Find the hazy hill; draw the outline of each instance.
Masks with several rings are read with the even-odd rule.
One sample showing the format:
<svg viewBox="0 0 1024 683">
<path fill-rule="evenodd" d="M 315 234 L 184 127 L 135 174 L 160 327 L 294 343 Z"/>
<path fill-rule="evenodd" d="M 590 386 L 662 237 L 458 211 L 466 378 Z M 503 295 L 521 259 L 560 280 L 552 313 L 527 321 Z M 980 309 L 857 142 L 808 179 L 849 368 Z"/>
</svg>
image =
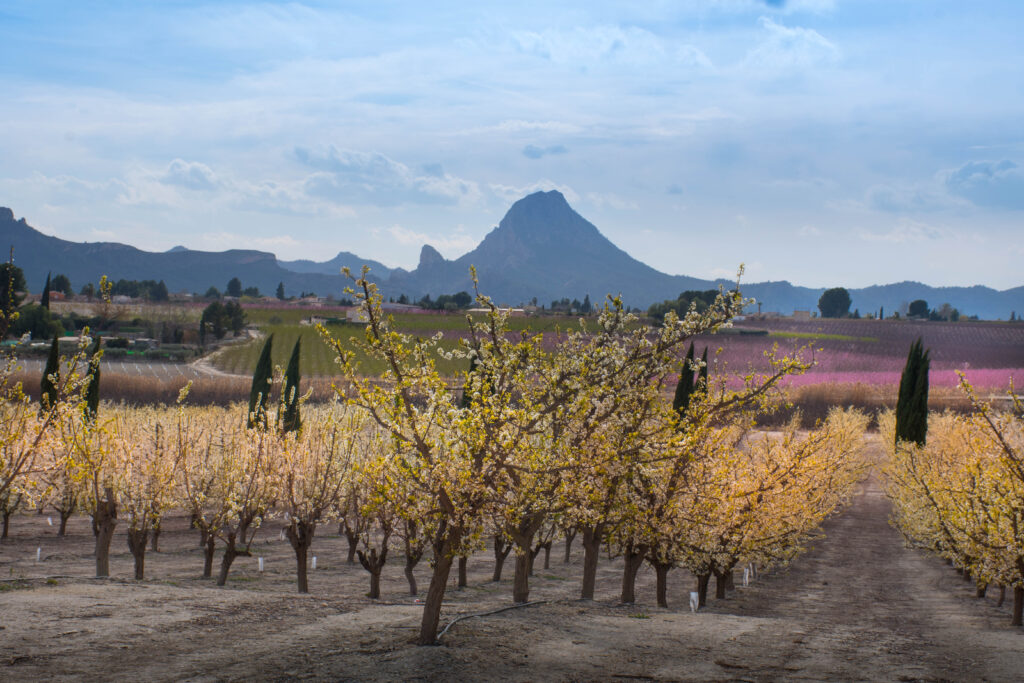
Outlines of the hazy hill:
<svg viewBox="0 0 1024 683">
<path fill-rule="evenodd" d="M 204 292 L 211 285 L 223 290 L 231 277 L 239 277 L 245 286 L 257 285 L 264 294 L 273 294 L 278 282 L 284 282 L 288 295 L 304 291 L 340 295 L 347 283 L 337 272 L 346 265 L 356 270 L 366 262 L 386 296 L 407 295 L 413 299 L 472 290 L 469 267 L 476 266 L 482 290 L 501 304 L 527 303 L 534 297 L 543 305 L 564 297 L 583 299 L 587 293 L 596 304 L 606 293 L 621 294 L 628 305 L 642 308 L 690 289 L 707 289 L 732 283 L 662 273 L 640 262 L 605 238 L 598 229 L 570 207 L 561 192 L 536 192 L 515 202 L 501 221 L 474 250 L 454 260 L 447 260 L 430 245 L 423 246 L 416 270 L 390 269 L 382 264 L 344 251 L 329 261 L 278 261 L 272 253 L 246 250 L 203 252 L 176 247 L 166 253 L 147 252 L 119 243 L 76 243 L 44 235 L 30 227 L 23 219 L 15 222 L 12 210 L 0 208 L 0 244 L 14 245 L 16 263 L 25 270 L 31 290 L 40 291 L 47 272 L 67 274 L 76 288 L 105 274 L 115 279 L 163 279 L 171 291 Z M 855 307 L 863 314 L 885 308 L 890 314 L 904 303 L 920 298 L 935 307 L 947 302 L 965 313 L 987 318 L 1008 318 L 1011 311 L 1024 314 L 1024 287 L 1001 291 L 982 286 L 934 288 L 914 281 L 849 290 Z M 787 315 L 794 310 L 815 310 L 823 289 L 800 287 L 783 281 L 743 284 L 744 294 L 761 302 L 763 311 L 777 311 Z"/>
</svg>

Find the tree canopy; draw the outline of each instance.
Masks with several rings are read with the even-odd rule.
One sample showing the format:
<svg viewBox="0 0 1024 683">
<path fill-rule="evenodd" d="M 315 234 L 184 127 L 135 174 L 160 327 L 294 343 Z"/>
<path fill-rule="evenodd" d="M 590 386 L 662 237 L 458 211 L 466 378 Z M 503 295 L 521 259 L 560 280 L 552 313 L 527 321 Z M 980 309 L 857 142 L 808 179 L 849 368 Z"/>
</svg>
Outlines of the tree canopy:
<svg viewBox="0 0 1024 683">
<path fill-rule="evenodd" d="M 823 318 L 842 318 L 848 315 L 852 301 L 848 291 L 842 287 L 834 287 L 826 290 L 819 299 L 818 306 L 820 313 Z"/>
</svg>

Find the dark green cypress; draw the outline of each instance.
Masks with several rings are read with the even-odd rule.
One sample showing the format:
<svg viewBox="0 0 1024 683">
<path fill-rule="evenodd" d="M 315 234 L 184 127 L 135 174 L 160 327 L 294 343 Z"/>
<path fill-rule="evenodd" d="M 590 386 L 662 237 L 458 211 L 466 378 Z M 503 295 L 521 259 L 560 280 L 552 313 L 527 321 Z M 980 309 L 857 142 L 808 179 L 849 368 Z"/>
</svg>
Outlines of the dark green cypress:
<svg viewBox="0 0 1024 683">
<path fill-rule="evenodd" d="M 40 396 L 41 408 L 41 413 L 50 409 L 56 404 L 58 396 L 59 370 L 59 352 L 58 337 L 56 334 L 53 339 L 41 383 L 41 392 Z"/>
<path fill-rule="evenodd" d="M 684 362 L 680 371 L 679 381 L 678 381 L 673 402 L 673 409 L 683 416 L 687 410 L 693 393 L 695 389 L 695 374 L 692 368 L 692 363 L 694 359 L 694 347 L 692 342 L 691 342 Z"/>
<path fill-rule="evenodd" d="M 924 445 L 926 441 L 927 427 L 929 382 L 928 377 L 930 366 L 929 351 L 924 349 L 920 338 L 911 345 L 901 378 L 896 409 L 896 442 L 905 441 Z"/>
<path fill-rule="evenodd" d="M 266 408 L 273 379 L 273 372 L 271 356 L 273 335 L 271 334 L 265 343 L 255 369 L 250 393 L 247 424 L 248 428 L 257 427 L 261 429 L 267 429 L 267 421 Z"/>
<path fill-rule="evenodd" d="M 50 296 L 51 284 L 51 275 L 52 274 L 48 273 L 47 277 L 41 297 L 41 306 L 49 311 Z"/>
<path fill-rule="evenodd" d="M 95 420 L 98 415 L 99 397 L 100 369 L 100 351 L 101 339 L 98 334 L 90 351 L 88 378 L 88 386 L 86 391 L 84 411 L 86 419 Z"/>
<path fill-rule="evenodd" d="M 301 429 L 301 419 L 299 407 L 300 361 L 300 351 L 301 337 L 299 337 L 295 344 L 285 373 L 284 386 L 281 403 L 284 410 L 279 411 L 279 423 L 282 434 Z"/>
</svg>

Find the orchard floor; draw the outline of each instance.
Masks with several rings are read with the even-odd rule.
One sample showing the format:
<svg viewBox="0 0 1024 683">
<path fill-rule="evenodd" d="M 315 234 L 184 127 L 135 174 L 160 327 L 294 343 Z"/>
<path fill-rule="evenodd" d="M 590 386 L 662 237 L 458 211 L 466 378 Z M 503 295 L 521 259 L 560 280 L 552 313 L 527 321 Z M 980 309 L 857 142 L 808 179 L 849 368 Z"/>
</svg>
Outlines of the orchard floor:
<svg viewBox="0 0 1024 683">
<path fill-rule="evenodd" d="M 422 608 L 408 594 L 398 555 L 386 569 L 382 601 L 365 599 L 369 576 L 360 567 L 344 564 L 344 540 L 327 533 L 314 542 L 319 568 L 311 573 L 311 595 L 295 595 L 291 548 L 278 538 L 279 524 L 269 523 L 256 548 L 267 564 L 260 575 L 256 558 L 239 558 L 224 590 L 196 577 L 202 559 L 184 519 L 175 519 L 161 538 L 162 552 L 147 555 L 147 581 L 92 579 L 91 536 L 87 519 L 73 519 L 70 538 L 59 540 L 44 517 L 26 516 L 12 520 L 12 537 L 0 550 L 0 680 L 273 681 L 279 680 L 548 681 L 698 680 L 703 681 L 1018 681 L 1024 678 L 1024 631 L 1009 626 L 1009 606 L 973 597 L 973 587 L 936 559 L 907 550 L 887 521 L 890 507 L 874 481 L 869 481 L 845 511 L 825 524 L 825 535 L 790 567 L 767 574 L 693 615 L 686 606 L 693 579 L 680 571 L 670 573 L 670 609 L 654 607 L 653 572 L 643 569 L 638 582 L 639 605 L 617 604 L 620 562 L 602 559 L 596 602 L 577 601 L 581 559 L 578 542 L 567 566 L 556 543 L 549 570 L 538 569 L 530 598 L 550 602 L 456 623 L 438 648 L 412 645 Z M 490 582 L 493 560 L 488 552 L 470 558 L 469 589 L 450 590 L 442 624 L 459 614 L 482 612 L 510 605 L 512 560 L 500 585 Z M 125 578 L 133 572 L 123 535 L 116 536 L 111 574 Z M 425 561 L 418 574 L 422 591 L 428 578 Z"/>
</svg>

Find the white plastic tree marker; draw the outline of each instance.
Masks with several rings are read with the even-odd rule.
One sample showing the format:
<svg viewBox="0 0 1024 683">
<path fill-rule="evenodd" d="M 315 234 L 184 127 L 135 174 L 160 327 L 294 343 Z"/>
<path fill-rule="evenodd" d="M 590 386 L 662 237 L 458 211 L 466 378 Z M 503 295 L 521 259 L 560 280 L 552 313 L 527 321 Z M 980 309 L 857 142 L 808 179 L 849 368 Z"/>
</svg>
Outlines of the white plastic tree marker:
<svg viewBox="0 0 1024 683">
<path fill-rule="evenodd" d="M 41 561 L 41 547 L 37 547 L 36 563 Z"/>
<path fill-rule="evenodd" d="M 48 516 L 47 520 L 49 526 L 53 526 L 53 523 L 52 516 Z"/>
<path fill-rule="evenodd" d="M 749 567 L 745 567 L 743 571 L 743 575 L 742 584 L 746 588 L 749 584 L 749 578 L 750 572 Z"/>
<path fill-rule="evenodd" d="M 699 593 L 695 591 L 691 591 L 689 595 L 689 605 L 692 612 L 696 612 L 699 607 Z"/>
<path fill-rule="evenodd" d="M 316 570 L 317 566 L 317 556 L 313 556 L 312 559 L 312 569 Z"/>
<path fill-rule="evenodd" d="M 258 561 L 258 571 L 262 573 L 264 570 L 264 558 L 259 556 Z"/>
</svg>

